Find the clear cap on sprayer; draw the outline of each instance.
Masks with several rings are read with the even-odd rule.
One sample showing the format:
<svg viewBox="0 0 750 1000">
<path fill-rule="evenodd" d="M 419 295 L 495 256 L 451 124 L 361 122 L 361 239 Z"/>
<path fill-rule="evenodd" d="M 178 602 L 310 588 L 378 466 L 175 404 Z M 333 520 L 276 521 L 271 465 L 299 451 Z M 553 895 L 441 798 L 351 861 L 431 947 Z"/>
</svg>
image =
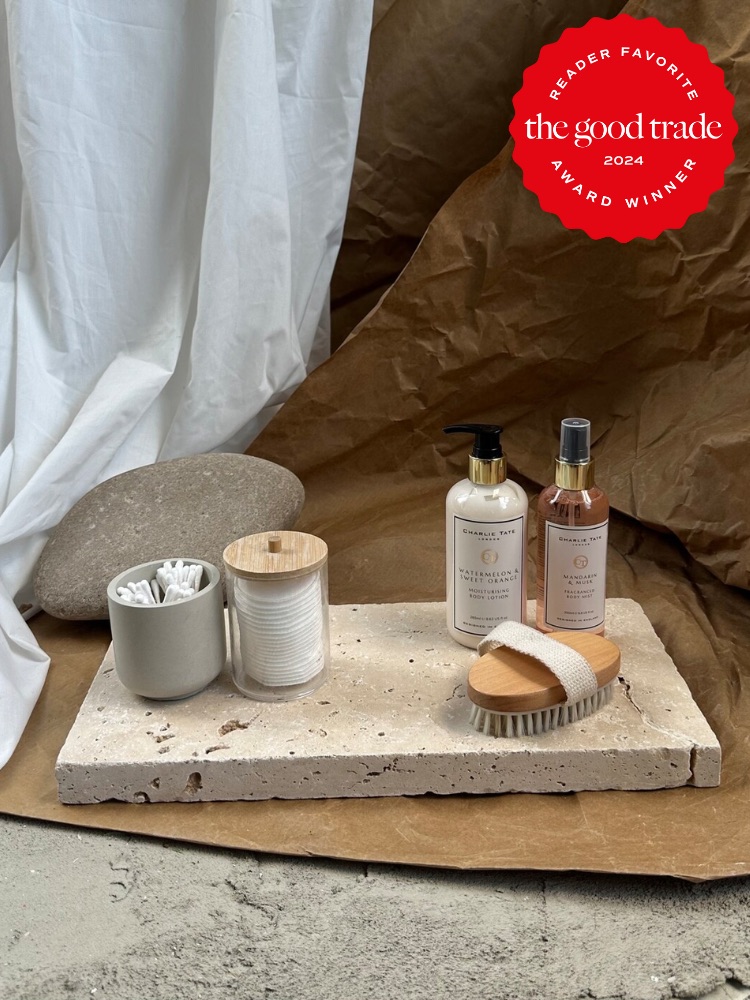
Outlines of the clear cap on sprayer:
<svg viewBox="0 0 750 1000">
<path fill-rule="evenodd" d="M 560 436 L 560 446 L 559 459 L 563 462 L 576 465 L 590 462 L 590 433 L 591 425 L 588 419 L 574 417 L 563 419 L 561 423 Z"/>
<path fill-rule="evenodd" d="M 562 419 L 560 433 L 560 452 L 555 464 L 555 484 L 560 488 L 571 491 L 590 490 L 594 484 L 594 463 L 590 455 L 590 421 L 583 418 L 572 417 Z"/>
</svg>

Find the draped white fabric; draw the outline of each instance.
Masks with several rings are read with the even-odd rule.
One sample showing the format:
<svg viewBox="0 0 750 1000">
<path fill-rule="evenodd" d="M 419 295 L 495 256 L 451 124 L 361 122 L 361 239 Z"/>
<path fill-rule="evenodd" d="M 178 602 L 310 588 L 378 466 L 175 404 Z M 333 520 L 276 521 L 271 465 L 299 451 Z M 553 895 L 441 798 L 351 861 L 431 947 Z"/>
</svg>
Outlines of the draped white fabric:
<svg viewBox="0 0 750 1000">
<path fill-rule="evenodd" d="M 12 753 L 42 686 L 49 664 L 17 610 L 50 528 L 94 485 L 125 470 L 162 459 L 219 449 L 240 451 L 327 350 L 327 288 L 340 240 L 353 162 L 371 23 L 371 0 L 6 0 L 0 22 L 0 767 Z"/>
</svg>

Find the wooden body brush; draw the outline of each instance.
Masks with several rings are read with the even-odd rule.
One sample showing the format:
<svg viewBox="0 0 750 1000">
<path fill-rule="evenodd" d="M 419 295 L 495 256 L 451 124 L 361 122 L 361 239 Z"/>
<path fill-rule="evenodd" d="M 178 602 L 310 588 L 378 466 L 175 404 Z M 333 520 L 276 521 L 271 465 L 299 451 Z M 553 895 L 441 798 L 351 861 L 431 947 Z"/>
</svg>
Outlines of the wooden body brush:
<svg viewBox="0 0 750 1000">
<path fill-rule="evenodd" d="M 479 645 L 480 658 L 471 666 L 468 681 L 468 693 L 472 704 L 471 722 L 478 731 L 495 736 L 514 736 L 535 735 L 587 717 L 607 703 L 612 696 L 620 665 L 620 649 L 610 640 L 591 633 L 559 632 L 546 635 L 516 622 L 505 622 L 492 631 Z"/>
</svg>

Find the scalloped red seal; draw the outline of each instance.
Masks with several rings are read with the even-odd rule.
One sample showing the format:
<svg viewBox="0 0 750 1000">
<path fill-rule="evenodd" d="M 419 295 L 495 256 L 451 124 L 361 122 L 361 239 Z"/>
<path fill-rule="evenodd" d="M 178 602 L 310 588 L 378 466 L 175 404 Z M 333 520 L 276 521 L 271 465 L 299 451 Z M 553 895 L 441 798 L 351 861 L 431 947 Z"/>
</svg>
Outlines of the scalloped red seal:
<svg viewBox="0 0 750 1000">
<path fill-rule="evenodd" d="M 610 237 L 624 243 L 636 237 L 656 238 L 662 231 L 681 227 L 690 215 L 706 208 L 710 195 L 723 185 L 725 170 L 734 157 L 732 144 L 738 128 L 732 114 L 734 99 L 725 86 L 723 71 L 712 63 L 704 46 L 691 42 L 680 28 L 667 28 L 654 18 L 635 19 L 626 14 L 610 20 L 594 18 L 581 28 L 566 30 L 557 42 L 543 47 L 536 63 L 525 71 L 522 89 L 514 97 L 515 115 L 509 130 L 515 141 L 513 157 L 523 171 L 524 185 L 536 194 L 543 210 L 556 214 L 568 229 L 581 229 L 594 239 Z"/>
</svg>

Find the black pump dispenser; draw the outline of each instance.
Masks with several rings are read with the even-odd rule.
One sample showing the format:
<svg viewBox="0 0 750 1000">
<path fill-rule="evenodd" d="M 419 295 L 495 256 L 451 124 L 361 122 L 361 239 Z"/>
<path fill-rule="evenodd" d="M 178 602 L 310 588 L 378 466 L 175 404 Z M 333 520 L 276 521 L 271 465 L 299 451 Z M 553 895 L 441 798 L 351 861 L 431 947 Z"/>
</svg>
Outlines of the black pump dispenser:
<svg viewBox="0 0 750 1000">
<path fill-rule="evenodd" d="M 497 425 L 468 423 L 450 425 L 442 429 L 447 433 L 467 433 L 475 435 L 474 445 L 469 458 L 469 478 L 472 482 L 482 485 L 495 485 L 506 480 L 506 460 L 503 454 L 501 439 L 503 428 Z"/>
<path fill-rule="evenodd" d="M 474 447 L 471 453 L 473 457 L 481 459 L 494 459 L 501 458 L 503 454 L 500 436 L 504 428 L 497 425 L 487 424 L 456 424 L 447 426 L 443 429 L 445 433 L 471 433 L 475 435 Z"/>
</svg>

